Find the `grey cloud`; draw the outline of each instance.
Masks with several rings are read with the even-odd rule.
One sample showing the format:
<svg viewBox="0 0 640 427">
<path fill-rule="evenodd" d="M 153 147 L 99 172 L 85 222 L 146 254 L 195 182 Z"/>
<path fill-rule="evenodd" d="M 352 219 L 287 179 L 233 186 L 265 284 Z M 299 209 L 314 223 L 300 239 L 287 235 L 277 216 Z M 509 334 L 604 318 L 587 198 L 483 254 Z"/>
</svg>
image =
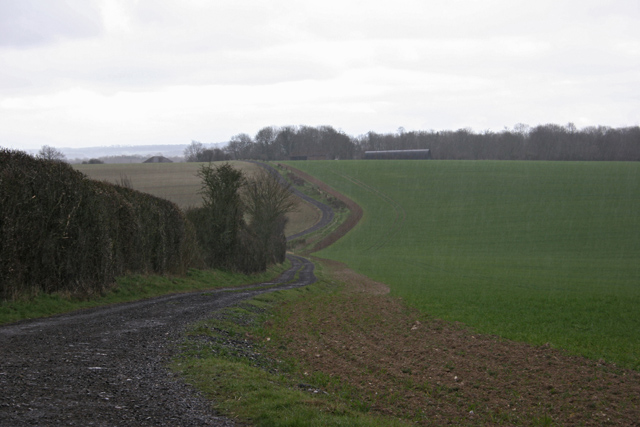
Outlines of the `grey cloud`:
<svg viewBox="0 0 640 427">
<path fill-rule="evenodd" d="M 67 140 L 83 132 L 103 133 L 105 140 L 117 139 L 124 132 L 150 139 L 182 137 L 185 130 L 207 133 L 212 126 L 229 135 L 274 123 L 332 124 L 353 133 L 399 127 L 447 129 L 469 126 L 480 129 L 518 123 L 579 122 L 581 117 L 613 126 L 637 122 L 640 57 L 640 11 L 637 0 L 604 3 L 599 0 L 517 2 L 502 0 L 395 0 L 392 4 L 379 0 L 328 0 L 324 2 L 203 0 L 0 0 L 0 101 L 4 101 L 0 137 L 17 139 L 28 129 L 44 129 Z M 99 113 L 87 111 L 82 130 L 71 118 L 87 110 L 75 91 L 87 94 Z M 54 145 L 37 134 L 23 137 Z M 141 115 L 134 121 L 127 116 L 130 110 Z M 39 103 L 57 106 L 45 111 Z M 132 98 L 138 108 L 130 109 Z"/>
<path fill-rule="evenodd" d="M 192 52 L 206 52 L 230 50 L 255 50 L 287 41 L 290 36 L 289 30 L 291 26 L 283 25 L 280 11 L 263 2 L 238 2 L 218 1 L 193 4 L 152 0 L 140 0 L 131 11 L 132 22 L 144 31 L 164 41 L 162 48 L 167 51 Z"/>
<path fill-rule="evenodd" d="M 11 47 L 27 47 L 55 42 L 61 38 L 81 38 L 97 36 L 102 32 L 101 18 L 99 9 L 90 2 L 82 0 L 49 0 L 45 1 L 33 0 L 2 0 L 0 4 L 0 46 Z"/>
</svg>

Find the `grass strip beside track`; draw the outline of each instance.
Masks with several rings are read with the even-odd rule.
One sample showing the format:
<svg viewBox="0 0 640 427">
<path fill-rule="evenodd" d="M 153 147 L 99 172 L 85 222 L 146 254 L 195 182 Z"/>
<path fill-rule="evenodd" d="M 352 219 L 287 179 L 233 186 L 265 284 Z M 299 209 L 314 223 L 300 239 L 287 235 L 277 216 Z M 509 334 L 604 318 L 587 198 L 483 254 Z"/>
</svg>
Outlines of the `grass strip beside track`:
<svg viewBox="0 0 640 427">
<path fill-rule="evenodd" d="M 321 261 L 317 266 L 318 283 L 306 287 L 262 295 L 238 306 L 215 314 L 213 318 L 193 326 L 172 366 L 207 395 L 224 414 L 254 425 L 287 426 L 328 425 L 452 425 L 470 426 L 493 425 L 632 425 L 640 416 L 640 373 L 566 354 L 547 346 L 537 347 L 479 334 L 455 324 L 441 321 L 410 308 L 400 300 L 386 294 L 386 287 L 333 262 Z"/>
<path fill-rule="evenodd" d="M 321 280 L 315 284 L 291 290 L 263 294 L 237 306 L 217 312 L 209 319 L 192 326 L 178 356 L 173 359 L 172 367 L 211 399 L 223 414 L 254 425 L 283 426 L 396 426 L 407 425 L 403 421 L 379 414 L 371 414 L 367 406 L 344 396 L 325 393 L 316 383 L 316 378 L 307 378 L 299 369 L 294 358 L 277 358 L 269 351 L 272 345 L 284 345 L 286 336 L 271 337 L 269 325 L 278 321 L 274 316 L 274 308 L 285 304 L 317 297 L 331 298 L 338 290 L 340 286 Z"/>
<path fill-rule="evenodd" d="M 0 303 L 0 325 L 26 319 L 41 317 L 70 312 L 75 310 L 132 301 L 175 293 L 244 286 L 250 284 L 273 280 L 292 265 L 288 260 L 284 264 L 272 267 L 264 273 L 252 275 L 248 275 L 217 270 L 190 270 L 186 276 L 167 276 L 133 275 L 117 278 L 113 288 L 104 295 L 95 295 L 89 296 L 85 299 L 73 298 L 67 295 L 51 294 L 53 295 L 42 294 L 28 300 L 6 301 Z"/>
</svg>

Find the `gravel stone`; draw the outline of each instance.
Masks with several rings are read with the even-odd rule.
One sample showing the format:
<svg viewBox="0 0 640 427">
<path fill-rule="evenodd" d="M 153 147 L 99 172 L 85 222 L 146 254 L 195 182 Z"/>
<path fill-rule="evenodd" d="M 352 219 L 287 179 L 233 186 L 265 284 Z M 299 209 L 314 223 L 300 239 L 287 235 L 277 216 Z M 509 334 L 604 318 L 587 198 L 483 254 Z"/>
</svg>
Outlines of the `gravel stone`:
<svg viewBox="0 0 640 427">
<path fill-rule="evenodd" d="M 303 286 L 314 282 L 313 264 L 305 259 L 290 255 L 293 267 L 275 281 L 246 287 L 166 296 L 87 310 L 41 319 L 20 322 L 0 327 L 0 426 L 42 426 L 55 425 L 86 426 L 234 426 L 234 421 L 217 414 L 211 403 L 166 367 L 189 324 L 205 318 L 215 311 L 234 305 L 262 293 Z M 300 276 L 293 282 L 296 272 Z"/>
</svg>

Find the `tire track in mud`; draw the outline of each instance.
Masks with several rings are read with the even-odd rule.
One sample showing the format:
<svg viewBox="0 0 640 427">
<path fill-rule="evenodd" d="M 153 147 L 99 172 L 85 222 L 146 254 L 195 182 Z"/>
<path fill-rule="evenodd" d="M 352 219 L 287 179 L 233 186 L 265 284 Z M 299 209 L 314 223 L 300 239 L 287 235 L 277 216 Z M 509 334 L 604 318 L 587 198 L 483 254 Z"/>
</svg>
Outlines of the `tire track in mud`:
<svg viewBox="0 0 640 427">
<path fill-rule="evenodd" d="M 391 206 L 394 211 L 394 219 L 392 224 L 377 241 L 363 251 L 378 250 L 384 247 L 403 227 L 406 221 L 406 212 L 402 206 L 388 195 L 369 185 L 349 175 L 331 170 L 331 172 L 370 192 Z"/>
</svg>

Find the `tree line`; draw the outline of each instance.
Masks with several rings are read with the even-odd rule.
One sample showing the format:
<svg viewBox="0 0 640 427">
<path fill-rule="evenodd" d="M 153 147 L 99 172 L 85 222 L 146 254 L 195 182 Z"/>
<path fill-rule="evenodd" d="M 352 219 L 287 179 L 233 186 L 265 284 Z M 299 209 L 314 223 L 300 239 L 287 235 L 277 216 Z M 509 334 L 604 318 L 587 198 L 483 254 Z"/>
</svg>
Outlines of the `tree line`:
<svg viewBox="0 0 640 427">
<path fill-rule="evenodd" d="M 235 160 L 357 159 L 363 158 L 366 151 L 430 149 L 433 159 L 495 160 L 569 160 L 592 161 L 640 161 L 640 126 L 615 128 L 601 126 L 578 129 L 572 123 L 565 125 L 548 124 L 532 127 L 522 124 L 497 132 L 488 131 L 477 133 L 469 129 L 461 129 L 453 131 L 406 131 L 400 127 L 396 133 L 382 133 L 370 132 L 356 137 L 350 136 L 330 126 L 311 127 L 303 126 L 266 127 L 259 130 L 253 137 L 245 133 L 234 135 L 222 149 L 205 149 L 202 144 L 194 141 L 185 151 L 186 161 Z"/>
<path fill-rule="evenodd" d="M 223 149 L 206 150 L 200 142 L 194 141 L 184 151 L 186 161 L 199 161 L 207 155 L 225 156 L 219 160 L 286 160 L 300 156 L 311 158 L 334 159 L 351 159 L 356 158 L 356 146 L 353 139 L 344 133 L 336 130 L 330 126 L 313 127 L 307 126 L 290 126 L 278 127 L 272 126 L 260 129 L 253 138 L 245 133 L 234 135 Z"/>
<path fill-rule="evenodd" d="M 431 149 L 432 159 L 497 160 L 546 160 L 569 161 L 640 161 L 640 127 L 611 128 L 602 126 L 585 128 L 579 131 L 572 123 L 565 126 L 548 124 L 531 128 L 525 125 L 518 125 L 512 130 L 506 129 L 500 132 L 475 133 L 467 129 L 439 132 L 430 131 L 400 132 L 393 134 L 378 134 L 371 132 L 357 139 L 360 152 L 382 150 Z"/>
</svg>

